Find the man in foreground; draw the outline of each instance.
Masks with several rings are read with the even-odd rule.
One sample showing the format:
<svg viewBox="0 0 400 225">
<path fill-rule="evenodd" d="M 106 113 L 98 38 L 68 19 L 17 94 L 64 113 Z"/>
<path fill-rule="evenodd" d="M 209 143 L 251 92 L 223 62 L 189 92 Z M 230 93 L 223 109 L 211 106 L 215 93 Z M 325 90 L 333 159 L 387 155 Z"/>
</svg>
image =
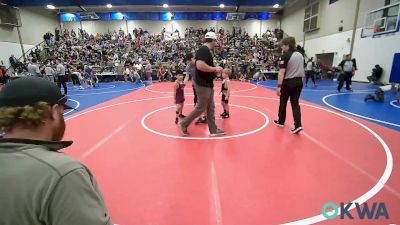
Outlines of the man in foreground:
<svg viewBox="0 0 400 225">
<path fill-rule="evenodd" d="M 42 78 L 26 77 L 9 82 L 0 92 L 0 127 L 5 133 L 4 138 L 0 140 L 0 224 L 5 225 L 28 224 L 55 225 L 110 225 L 111 221 L 102 196 L 94 177 L 86 166 L 57 150 L 70 146 L 73 141 L 62 141 L 65 129 L 65 124 L 63 113 L 64 109 L 72 109 L 66 104 L 67 98 L 61 92 L 57 85 Z"/>
</svg>

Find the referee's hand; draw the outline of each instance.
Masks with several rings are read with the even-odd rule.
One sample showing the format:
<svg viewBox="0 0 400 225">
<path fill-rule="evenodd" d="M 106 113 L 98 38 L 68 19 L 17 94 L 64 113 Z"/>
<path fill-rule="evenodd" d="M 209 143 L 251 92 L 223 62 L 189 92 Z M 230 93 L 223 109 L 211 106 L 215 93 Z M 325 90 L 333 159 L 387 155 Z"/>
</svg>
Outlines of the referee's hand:
<svg viewBox="0 0 400 225">
<path fill-rule="evenodd" d="M 222 72 L 223 68 L 219 66 L 215 67 L 215 72 L 216 74 L 220 74 Z"/>
<path fill-rule="evenodd" d="M 277 96 L 280 96 L 281 94 L 281 88 L 279 87 L 277 87 L 276 92 Z"/>
</svg>

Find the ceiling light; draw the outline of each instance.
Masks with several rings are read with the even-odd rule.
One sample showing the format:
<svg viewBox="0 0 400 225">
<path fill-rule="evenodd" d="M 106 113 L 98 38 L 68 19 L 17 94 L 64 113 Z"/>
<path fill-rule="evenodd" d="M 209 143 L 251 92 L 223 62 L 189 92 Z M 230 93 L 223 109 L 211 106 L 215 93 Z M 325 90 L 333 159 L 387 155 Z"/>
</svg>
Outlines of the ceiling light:
<svg viewBox="0 0 400 225">
<path fill-rule="evenodd" d="M 168 4 L 163 4 L 163 8 L 168 8 L 169 7 Z"/>
<path fill-rule="evenodd" d="M 112 5 L 111 4 L 107 4 L 106 7 L 108 8 L 112 8 Z"/>
<path fill-rule="evenodd" d="M 219 6 L 220 8 L 224 8 L 225 6 L 225 5 L 221 3 Z"/>
<path fill-rule="evenodd" d="M 47 5 L 47 8 L 50 9 L 55 9 L 55 6 L 53 5 L 49 5 L 51 4 Z"/>
<path fill-rule="evenodd" d="M 273 4 L 273 8 L 279 8 L 281 6 L 279 4 L 275 4 L 274 6 Z"/>
</svg>

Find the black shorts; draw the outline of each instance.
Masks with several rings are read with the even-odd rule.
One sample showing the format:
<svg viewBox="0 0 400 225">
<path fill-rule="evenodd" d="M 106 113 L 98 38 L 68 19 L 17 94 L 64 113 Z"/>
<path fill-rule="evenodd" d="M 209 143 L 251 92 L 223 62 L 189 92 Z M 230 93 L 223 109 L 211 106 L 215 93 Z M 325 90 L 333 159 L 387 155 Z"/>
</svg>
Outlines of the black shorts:
<svg viewBox="0 0 400 225">
<path fill-rule="evenodd" d="M 226 104 L 230 103 L 229 102 L 229 101 L 223 93 L 222 95 L 221 102 L 225 103 Z"/>
</svg>

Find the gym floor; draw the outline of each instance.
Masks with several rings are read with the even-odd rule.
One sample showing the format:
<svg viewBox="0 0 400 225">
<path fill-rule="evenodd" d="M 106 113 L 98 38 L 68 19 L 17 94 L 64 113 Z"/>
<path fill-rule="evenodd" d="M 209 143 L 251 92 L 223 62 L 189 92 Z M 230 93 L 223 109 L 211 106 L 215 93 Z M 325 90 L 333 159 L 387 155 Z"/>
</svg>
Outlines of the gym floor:
<svg viewBox="0 0 400 225">
<path fill-rule="evenodd" d="M 70 86 L 69 96 L 79 111 L 66 111 L 67 129 L 65 140 L 74 140 L 74 145 L 64 151 L 69 155 L 85 163 L 94 173 L 105 196 L 114 224 L 192 225 L 281 224 L 289 223 L 308 224 L 319 222 L 323 224 L 377 224 L 377 220 L 342 219 L 326 220 L 321 214 L 322 206 L 326 203 L 356 202 L 363 203 L 384 202 L 390 216 L 389 220 L 378 220 L 380 224 L 398 223 L 400 219 L 400 170 L 399 159 L 400 105 L 393 101 L 395 96 L 387 93 L 385 103 L 364 102 L 364 95 L 373 93 L 376 87 L 369 84 L 353 83 L 353 92 L 337 93 L 335 81 L 319 81 L 317 87 L 307 87 L 303 90 L 301 98 L 303 130 L 298 136 L 290 133 L 293 122 L 289 103 L 286 126 L 282 129 L 273 125 L 272 120 L 276 119 L 279 101 L 275 93 L 276 80 L 253 83 L 233 81 L 230 102 L 232 116 L 228 119 L 220 119 L 221 108 L 219 93 L 221 82 L 217 81 L 215 85 L 215 93 L 217 125 L 228 132 L 226 136 L 209 137 L 207 126 L 192 124 L 189 128 L 190 136 L 182 137 L 176 124 L 172 92 L 172 83 L 158 83 L 151 85 L 124 83 L 101 83 L 98 88 L 78 90 Z M 189 83 L 185 90 L 186 98 L 184 114 L 189 114 L 193 107 L 193 92 Z"/>
</svg>

